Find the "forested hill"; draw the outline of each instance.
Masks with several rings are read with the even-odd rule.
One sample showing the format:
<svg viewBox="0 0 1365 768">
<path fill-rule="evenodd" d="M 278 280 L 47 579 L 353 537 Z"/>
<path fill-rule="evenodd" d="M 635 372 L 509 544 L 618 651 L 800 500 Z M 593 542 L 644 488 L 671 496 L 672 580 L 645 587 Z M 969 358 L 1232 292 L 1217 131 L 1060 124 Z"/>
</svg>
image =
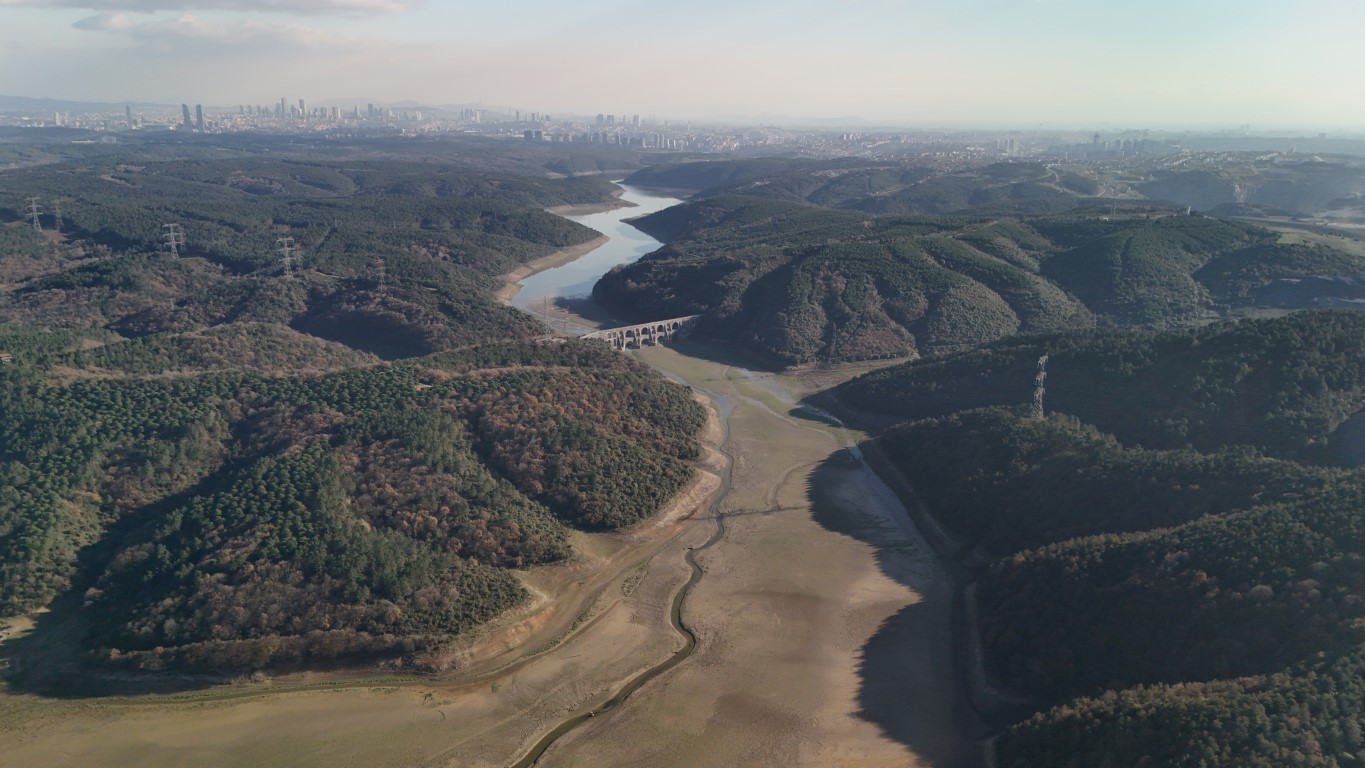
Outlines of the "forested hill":
<svg viewBox="0 0 1365 768">
<path fill-rule="evenodd" d="M 1021 410 L 987 409 L 902 425 L 885 437 L 887 454 L 911 477 L 925 504 L 950 531 L 977 545 L 973 560 L 990 564 L 977 578 L 974 603 L 987 668 L 997 684 L 1034 696 L 1039 712 L 1007 728 L 996 744 L 999 765 L 1032 768 L 1046 766 L 1210 766 L 1351 765 L 1365 743 L 1360 726 L 1365 710 L 1358 677 L 1365 640 L 1360 563 L 1365 561 L 1359 508 L 1365 496 L 1365 472 L 1323 469 L 1264 457 L 1242 447 L 1204 453 L 1126 448 L 1066 415 L 1034 420 Z"/>
<path fill-rule="evenodd" d="M 1365 315 L 1351 311 L 1319 311 L 1170 331 L 1106 329 L 1021 338 L 867 374 L 836 390 L 841 401 L 915 419 L 890 428 L 878 441 L 884 454 L 912 483 L 925 508 L 958 544 L 964 563 L 977 571 L 971 599 L 986 670 L 994 684 L 1032 698 L 1038 712 L 1007 727 L 995 744 L 1001 766 L 1351 766 L 1364 745 L 1365 702 L 1357 678 L 1365 636 L 1362 516 L 1365 478 L 1356 421 L 1363 405 Z M 1039 355 L 1047 353 L 1047 418 L 1033 418 L 1028 407 Z"/>
<path fill-rule="evenodd" d="M 856 379 L 837 389 L 838 397 L 866 408 L 917 418 L 990 405 L 1024 405 L 1030 400 L 1038 357 L 1047 353 L 1047 408 L 1074 415 L 1126 441 L 1160 449 L 1191 445 L 1204 450 L 1241 443 L 1275 455 L 1356 465 L 1365 458 L 1351 418 L 1365 406 L 1365 314 L 1352 311 L 1311 311 L 1282 317 L 1167 331 L 1110 329 L 1009 339 L 978 350 L 895 366 Z"/>
<path fill-rule="evenodd" d="M 324 349 L 293 348 L 291 367 L 352 366 L 327 376 L 267 375 L 242 369 L 171 377 L 111 375 L 111 371 L 158 371 L 170 360 L 185 360 L 180 346 L 120 341 L 85 350 L 88 333 L 46 333 L 9 326 L 3 341 L 33 360 L 0 368 L 0 547 L 0 609 L 9 615 L 44 605 L 63 591 L 82 596 L 86 647 L 106 661 L 148 669 L 178 666 L 221 672 L 289 662 L 429 650 L 524 599 L 525 592 L 506 569 L 568 557 L 566 526 L 603 530 L 630 524 L 654 512 L 687 482 L 703 415 L 687 391 L 602 346 L 588 343 L 493 345 L 385 365 L 358 365 Z"/>
<path fill-rule="evenodd" d="M 1068 210 L 1096 196 L 1101 189 L 1096 179 L 1067 169 L 1057 169 L 1036 163 L 998 163 L 984 166 L 941 169 L 926 165 L 850 159 L 824 160 L 765 158 L 760 159 L 703 162 L 647 167 L 627 177 L 627 183 L 649 186 L 700 190 L 700 197 L 743 195 L 880 214 L 1037 214 Z"/>
<path fill-rule="evenodd" d="M 645 319 L 645 313 L 703 314 L 704 333 L 739 343 L 788 364 L 913 355 L 961 349 L 1021 334 L 1080 328 L 1100 324 L 1174 326 L 1261 302 L 1264 293 L 1309 276 L 1349 280 L 1365 275 L 1365 257 L 1356 252 L 1289 242 L 1280 234 L 1248 224 L 1154 207 L 1111 216 L 1109 209 L 1020 218 L 988 216 L 878 216 L 744 196 L 716 196 L 693 201 L 643 218 L 637 224 L 669 245 L 604 277 L 593 293 L 600 302 L 625 316 Z"/>
<path fill-rule="evenodd" d="M 246 669 L 379 657 L 413 660 L 526 599 L 516 569 L 570 558 L 569 530 L 611 531 L 657 513 L 690 479 L 704 413 L 687 390 L 595 342 L 538 343 L 543 327 L 497 301 L 498 276 L 529 260 L 593 239 L 597 233 L 543 210 L 560 204 L 607 202 L 617 188 L 597 177 L 552 178 L 473 170 L 461 161 L 272 159 L 150 160 L 134 152 L 8 170 L 0 197 L 0 351 L 11 357 L 0 369 L 0 616 L 52 608 L 20 646 L 6 645 L 7 663 L 19 682 L 43 691 L 51 674 L 78 685 L 92 677 L 82 661 L 146 671 L 189 669 L 223 675 Z M 23 220 L 27 196 L 40 197 L 42 232 Z M 172 249 L 167 223 L 184 228 Z M 279 249 L 291 246 L 289 270 Z"/>
<path fill-rule="evenodd" d="M 0 319 L 75 327 L 105 327 L 126 335 L 172 332 L 245 320 L 283 324 L 388 357 L 400 357 L 493 340 L 529 337 L 537 332 L 534 322 L 493 300 L 498 276 L 523 262 L 593 238 L 593 231 L 541 210 L 550 205 L 606 201 L 615 187 L 597 177 L 550 179 L 467 171 L 431 163 L 240 160 L 146 163 L 75 163 L 47 165 L 6 174 L 0 216 L 15 223 L 0 227 L 0 266 L 7 276 L 0 297 Z M 45 231 L 42 235 L 20 225 L 29 194 L 41 197 Z M 279 248 L 283 237 L 293 238 L 294 278 L 285 280 Z M 174 257 L 166 246 L 166 224 L 181 224 L 185 240 Z M 61 208 L 62 231 L 56 232 L 56 209 Z"/>
</svg>

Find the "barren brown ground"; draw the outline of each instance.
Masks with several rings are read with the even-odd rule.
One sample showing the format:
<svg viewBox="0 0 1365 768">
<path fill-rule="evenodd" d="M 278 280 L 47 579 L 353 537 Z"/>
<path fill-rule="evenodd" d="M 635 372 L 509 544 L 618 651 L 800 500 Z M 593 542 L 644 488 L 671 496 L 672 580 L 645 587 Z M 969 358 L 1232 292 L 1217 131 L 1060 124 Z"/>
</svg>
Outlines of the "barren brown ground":
<svg viewBox="0 0 1365 768">
<path fill-rule="evenodd" d="M 642 689 L 623 707 L 565 736 L 547 752 L 540 764 L 554 766 L 660 765 L 665 766 L 970 766 L 980 764 L 976 738 L 985 732 L 961 697 L 953 660 L 952 607 L 954 587 L 888 487 L 845 448 L 857 435 L 789 414 L 804 389 L 798 378 L 756 374 L 662 347 L 640 352 L 647 361 L 731 403 L 729 451 L 735 459 L 732 489 L 721 507 L 727 523 L 726 537 L 698 558 L 706 573 L 683 607 L 700 638 L 692 659 Z"/>
</svg>

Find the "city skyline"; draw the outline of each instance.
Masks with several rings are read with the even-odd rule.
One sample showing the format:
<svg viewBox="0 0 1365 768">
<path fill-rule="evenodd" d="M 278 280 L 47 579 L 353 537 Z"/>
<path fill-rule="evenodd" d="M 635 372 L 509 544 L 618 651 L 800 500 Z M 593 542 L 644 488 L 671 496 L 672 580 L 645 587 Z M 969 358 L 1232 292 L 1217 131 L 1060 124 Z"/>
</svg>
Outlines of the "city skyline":
<svg viewBox="0 0 1365 768">
<path fill-rule="evenodd" d="M 404 0 L 0 0 L 0 93 L 76 100 L 257 105 L 267 91 L 310 95 L 310 101 L 347 108 L 370 101 L 495 105 L 554 113 L 590 114 L 616 107 L 669 119 L 777 121 L 852 118 L 884 125 L 1080 125 L 1365 128 L 1365 100 L 1350 97 L 1339 81 L 1357 68 L 1351 38 L 1365 12 L 1340 0 L 1315 0 L 1290 7 L 1261 0 L 1205 3 L 1195 7 L 1164 0 L 1128 7 L 1098 8 L 1078 0 L 966 0 L 953 6 L 894 0 L 806 0 L 723 5 L 709 0 L 680 7 L 622 0 L 563 6 L 539 0 L 514 0 L 493 8 Z"/>
</svg>

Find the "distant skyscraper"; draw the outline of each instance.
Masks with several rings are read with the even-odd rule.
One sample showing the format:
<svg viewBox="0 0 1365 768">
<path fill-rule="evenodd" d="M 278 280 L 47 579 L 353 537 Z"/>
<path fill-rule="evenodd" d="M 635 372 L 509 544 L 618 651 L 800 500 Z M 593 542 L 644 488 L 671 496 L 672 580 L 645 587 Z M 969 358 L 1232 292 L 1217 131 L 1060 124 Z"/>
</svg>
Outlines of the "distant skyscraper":
<svg viewBox="0 0 1365 768">
<path fill-rule="evenodd" d="M 202 105 L 196 105 L 196 120 L 197 128 L 200 132 L 204 132 L 205 126 Z"/>
<path fill-rule="evenodd" d="M 306 120 L 307 114 L 305 104 L 305 100 L 302 98 L 300 98 L 298 104 L 299 113 L 301 118 L 305 118 Z"/>
<path fill-rule="evenodd" d="M 129 127 L 133 126 L 133 121 L 131 113 L 131 107 L 126 105 L 125 110 L 126 121 Z"/>
<path fill-rule="evenodd" d="M 190 114 L 188 104 L 182 104 L 182 124 L 185 129 L 192 129 L 193 125 Z"/>
</svg>

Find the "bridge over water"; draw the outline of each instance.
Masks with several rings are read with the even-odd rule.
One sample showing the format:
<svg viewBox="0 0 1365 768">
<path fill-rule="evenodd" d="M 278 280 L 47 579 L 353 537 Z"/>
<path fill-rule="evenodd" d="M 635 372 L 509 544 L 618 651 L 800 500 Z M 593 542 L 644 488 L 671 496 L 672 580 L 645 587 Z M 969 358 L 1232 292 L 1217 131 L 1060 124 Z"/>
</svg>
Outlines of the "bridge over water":
<svg viewBox="0 0 1365 768">
<path fill-rule="evenodd" d="M 543 312 L 538 312 L 528 308 L 522 308 L 526 312 L 537 318 L 556 333 L 580 338 L 604 340 L 619 350 L 637 348 L 683 338 L 694 328 L 702 315 L 696 315 L 664 319 L 642 323 L 602 329 L 591 327 L 564 317 L 555 316 L 548 309 Z"/>
<path fill-rule="evenodd" d="M 677 338 L 684 338 L 696 325 L 702 315 L 692 315 L 612 328 L 597 330 L 582 335 L 582 338 L 605 340 L 616 349 L 621 350 L 662 343 Z"/>
</svg>

